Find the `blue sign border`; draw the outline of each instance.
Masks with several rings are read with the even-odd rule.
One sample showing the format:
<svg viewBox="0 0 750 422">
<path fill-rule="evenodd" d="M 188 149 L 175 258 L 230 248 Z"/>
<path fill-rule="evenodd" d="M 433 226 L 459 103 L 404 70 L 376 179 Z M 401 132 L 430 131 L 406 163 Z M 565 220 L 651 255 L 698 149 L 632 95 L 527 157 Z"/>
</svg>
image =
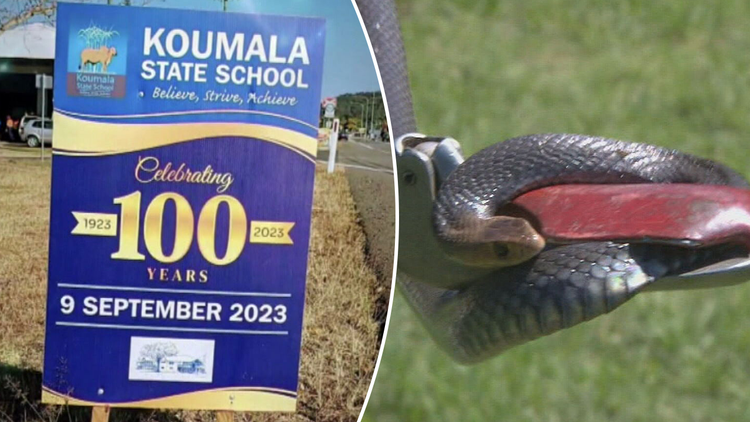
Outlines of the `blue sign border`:
<svg viewBox="0 0 750 422">
<path fill-rule="evenodd" d="M 294 411 L 296 403 L 303 313 L 325 33 L 324 19 L 60 3 L 58 9 L 56 60 L 49 279 L 42 401 L 49 403 L 163 408 Z"/>
</svg>

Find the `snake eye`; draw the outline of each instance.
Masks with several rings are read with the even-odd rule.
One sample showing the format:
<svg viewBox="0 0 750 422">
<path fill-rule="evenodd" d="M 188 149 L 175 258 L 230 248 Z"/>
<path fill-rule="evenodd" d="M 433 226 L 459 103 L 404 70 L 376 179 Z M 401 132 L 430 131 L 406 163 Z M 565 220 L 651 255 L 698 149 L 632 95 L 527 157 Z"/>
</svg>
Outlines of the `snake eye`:
<svg viewBox="0 0 750 422">
<path fill-rule="evenodd" d="M 493 250 L 495 254 L 498 258 L 506 258 L 510 252 L 508 247 L 503 244 L 497 243 L 493 245 Z"/>
<path fill-rule="evenodd" d="M 412 185 L 416 183 L 416 175 L 412 172 L 408 171 L 404 173 L 403 177 L 404 183 L 408 185 Z"/>
</svg>

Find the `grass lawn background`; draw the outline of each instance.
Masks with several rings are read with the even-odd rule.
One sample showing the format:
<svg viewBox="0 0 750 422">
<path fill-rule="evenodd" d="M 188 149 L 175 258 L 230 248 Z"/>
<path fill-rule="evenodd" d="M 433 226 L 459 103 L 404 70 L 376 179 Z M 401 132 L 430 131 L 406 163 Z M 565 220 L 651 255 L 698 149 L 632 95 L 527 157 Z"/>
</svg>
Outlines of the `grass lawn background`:
<svg viewBox="0 0 750 422">
<path fill-rule="evenodd" d="M 469 155 L 492 143 L 523 134 L 551 132 L 583 133 L 668 146 L 723 162 L 750 177 L 750 3 L 735 0 L 702 2 L 573 0 L 489 1 L 465 0 L 398 0 L 420 132 L 456 137 Z M 480 365 L 459 367 L 437 348 L 397 292 L 383 358 L 366 414 L 367 421 L 476 420 L 541 421 L 750 421 L 750 286 L 688 292 L 642 294 L 610 315 L 516 348 Z"/>
</svg>

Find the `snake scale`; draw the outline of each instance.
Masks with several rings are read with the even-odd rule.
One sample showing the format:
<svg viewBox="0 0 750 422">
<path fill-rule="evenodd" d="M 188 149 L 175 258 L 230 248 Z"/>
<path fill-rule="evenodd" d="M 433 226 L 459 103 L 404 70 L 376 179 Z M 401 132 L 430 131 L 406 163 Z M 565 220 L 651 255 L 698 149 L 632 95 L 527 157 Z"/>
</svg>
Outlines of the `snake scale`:
<svg viewBox="0 0 750 422">
<path fill-rule="evenodd" d="M 747 256 L 747 252 L 734 244 L 692 249 L 677 245 L 601 242 L 548 246 L 531 257 L 512 253 L 517 247 L 496 222 L 505 217 L 497 214 L 502 207 L 524 192 L 549 185 L 569 183 L 695 183 L 749 187 L 742 176 L 721 164 L 666 148 L 583 135 L 546 134 L 524 136 L 497 143 L 473 155 L 455 169 L 440 186 L 422 187 L 436 191 L 432 211 L 432 234 L 423 235 L 410 227 L 410 204 L 417 196 L 404 181 L 407 169 L 410 178 L 419 170 L 412 161 L 397 158 L 399 180 L 400 214 L 398 286 L 437 343 L 460 363 L 473 363 L 487 359 L 512 347 L 608 313 L 660 278 L 688 271 L 728 257 Z M 394 139 L 416 130 L 403 45 L 393 0 L 356 0 L 377 60 L 389 111 Z M 442 254 L 426 247 L 425 238 L 435 238 Z"/>
</svg>

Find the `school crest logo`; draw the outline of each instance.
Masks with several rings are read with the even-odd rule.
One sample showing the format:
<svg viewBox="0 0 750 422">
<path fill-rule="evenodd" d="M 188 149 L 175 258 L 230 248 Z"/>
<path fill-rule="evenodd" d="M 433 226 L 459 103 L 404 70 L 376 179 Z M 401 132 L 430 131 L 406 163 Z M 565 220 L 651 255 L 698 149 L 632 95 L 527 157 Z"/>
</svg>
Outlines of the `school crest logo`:
<svg viewBox="0 0 750 422">
<path fill-rule="evenodd" d="M 67 89 L 68 95 L 77 96 L 112 98 L 121 98 L 125 96 L 126 70 L 127 37 L 112 27 L 103 27 L 94 23 L 90 23 L 84 27 L 72 27 L 69 35 Z"/>
</svg>

